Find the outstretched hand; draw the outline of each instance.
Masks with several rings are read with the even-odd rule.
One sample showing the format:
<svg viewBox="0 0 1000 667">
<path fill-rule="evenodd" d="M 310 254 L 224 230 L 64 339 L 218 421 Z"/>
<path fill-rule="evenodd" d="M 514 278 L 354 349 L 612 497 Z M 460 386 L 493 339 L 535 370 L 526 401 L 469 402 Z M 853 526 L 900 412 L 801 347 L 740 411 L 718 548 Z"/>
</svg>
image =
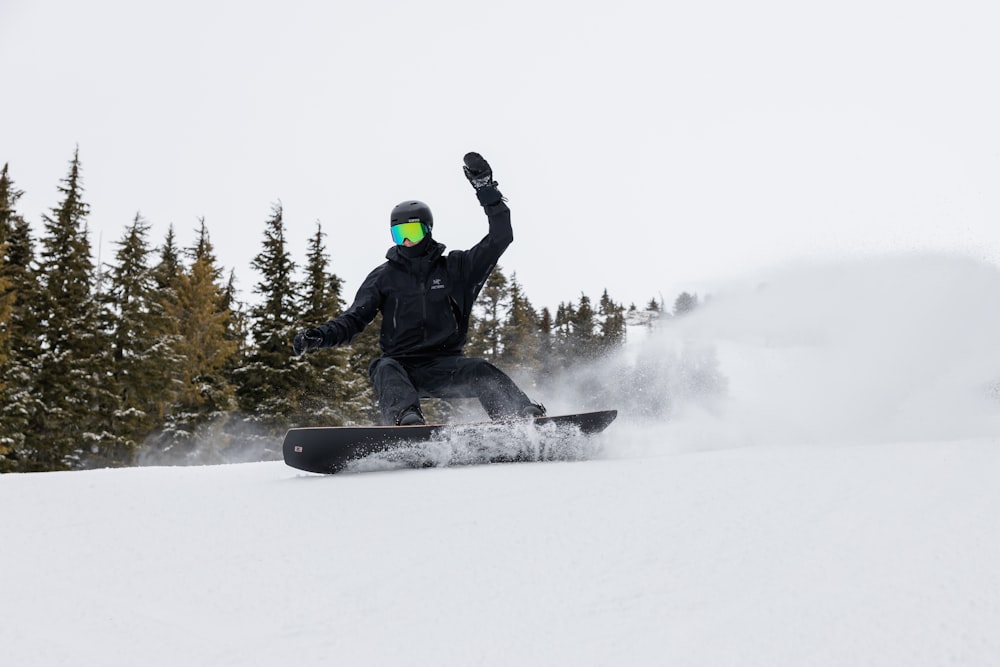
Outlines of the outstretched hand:
<svg viewBox="0 0 1000 667">
<path fill-rule="evenodd" d="M 464 157 L 464 165 L 463 169 L 466 176 L 475 189 L 479 189 L 492 184 L 492 170 L 488 162 L 479 154 L 475 152 L 469 152 Z"/>
<path fill-rule="evenodd" d="M 469 152 L 464 157 L 463 171 L 475 190 L 480 203 L 484 206 L 492 205 L 500 202 L 503 198 L 497 188 L 497 182 L 493 180 L 492 169 L 487 161 L 479 154 L 475 152 Z"/>
<path fill-rule="evenodd" d="M 322 331 L 317 328 L 309 328 L 297 333 L 293 341 L 293 352 L 295 356 L 299 356 L 310 350 L 320 348 L 325 340 Z"/>
</svg>

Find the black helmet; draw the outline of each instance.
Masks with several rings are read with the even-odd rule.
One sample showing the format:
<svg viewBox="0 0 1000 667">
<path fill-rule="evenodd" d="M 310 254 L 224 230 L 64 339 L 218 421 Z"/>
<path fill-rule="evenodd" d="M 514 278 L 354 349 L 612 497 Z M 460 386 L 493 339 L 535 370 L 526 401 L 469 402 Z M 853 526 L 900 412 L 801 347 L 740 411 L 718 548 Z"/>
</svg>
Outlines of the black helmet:
<svg viewBox="0 0 1000 667">
<path fill-rule="evenodd" d="M 391 213 L 390 222 L 390 226 L 408 222 L 420 222 L 426 225 L 428 232 L 433 228 L 433 217 L 430 209 L 425 203 L 415 200 L 407 200 L 395 206 Z"/>
</svg>

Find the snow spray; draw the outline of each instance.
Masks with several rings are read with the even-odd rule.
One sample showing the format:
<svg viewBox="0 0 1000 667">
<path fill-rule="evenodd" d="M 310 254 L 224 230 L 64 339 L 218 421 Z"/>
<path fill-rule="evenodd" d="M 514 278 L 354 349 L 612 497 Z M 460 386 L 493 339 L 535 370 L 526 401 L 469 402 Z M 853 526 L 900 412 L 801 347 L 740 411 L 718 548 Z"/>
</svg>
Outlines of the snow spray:
<svg viewBox="0 0 1000 667">
<path fill-rule="evenodd" d="M 1000 436 L 1000 268 L 971 258 L 936 254 L 913 254 L 844 260 L 780 268 L 741 283 L 723 286 L 691 314 L 659 320 L 651 332 L 588 370 L 560 378 L 557 404 L 571 406 L 595 401 L 622 410 L 607 452 L 612 456 L 770 444 L 845 443 L 946 440 Z"/>
</svg>

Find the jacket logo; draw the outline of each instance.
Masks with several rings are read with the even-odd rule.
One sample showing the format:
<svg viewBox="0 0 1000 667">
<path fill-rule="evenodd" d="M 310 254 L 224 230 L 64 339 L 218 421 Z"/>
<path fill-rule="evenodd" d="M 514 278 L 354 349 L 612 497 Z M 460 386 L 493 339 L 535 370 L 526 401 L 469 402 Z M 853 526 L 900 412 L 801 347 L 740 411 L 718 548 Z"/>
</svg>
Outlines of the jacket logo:
<svg viewBox="0 0 1000 667">
<path fill-rule="evenodd" d="M 430 290 L 444 289 L 445 286 L 440 278 L 434 278 L 431 285 Z"/>
</svg>

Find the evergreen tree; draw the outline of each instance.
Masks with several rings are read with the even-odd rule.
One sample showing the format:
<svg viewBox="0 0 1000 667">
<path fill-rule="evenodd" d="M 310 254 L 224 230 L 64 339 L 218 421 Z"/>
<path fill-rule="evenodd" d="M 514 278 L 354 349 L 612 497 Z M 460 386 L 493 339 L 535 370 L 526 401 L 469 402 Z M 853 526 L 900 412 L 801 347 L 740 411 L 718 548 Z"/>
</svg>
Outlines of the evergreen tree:
<svg viewBox="0 0 1000 667">
<path fill-rule="evenodd" d="M 245 363 L 234 373 L 237 380 L 236 395 L 241 411 L 264 430 L 256 435 L 274 436 L 288 427 L 289 419 L 297 409 L 299 394 L 298 373 L 291 357 L 291 342 L 299 317 L 293 276 L 295 268 L 286 244 L 282 207 L 279 203 L 272 206 L 271 217 L 266 221 L 263 248 L 250 264 L 262 276 L 253 291 L 260 298 L 250 310 L 250 328 L 254 345 Z"/>
<path fill-rule="evenodd" d="M 237 281 L 235 271 L 231 270 L 223 293 L 221 309 L 229 311 L 230 315 L 226 328 L 226 337 L 236 345 L 235 351 L 223 369 L 227 377 L 231 379 L 236 370 L 242 366 L 251 353 L 249 316 L 245 308 L 245 304 L 238 299 Z"/>
<path fill-rule="evenodd" d="M 322 230 L 321 224 L 317 221 L 315 234 L 311 237 L 308 248 L 304 283 L 302 287 L 301 320 L 300 324 L 310 326 L 326 321 L 340 314 L 346 306 L 343 297 L 343 280 L 329 271 L 329 259 L 324 242 L 326 235 Z"/>
<path fill-rule="evenodd" d="M 30 418 L 42 409 L 35 396 L 34 387 L 35 374 L 33 365 L 39 354 L 39 328 L 36 308 L 39 291 L 34 264 L 34 252 L 29 225 L 16 211 L 16 203 L 23 193 L 16 187 L 5 164 L 0 176 L 0 341 L 0 444 L 0 472 L 7 472 L 21 469 Z"/>
<path fill-rule="evenodd" d="M 597 329 L 596 315 L 592 307 L 590 299 L 585 294 L 581 294 L 580 300 L 571 319 L 573 343 L 577 359 L 586 360 L 591 360 L 598 354 L 599 348 Z"/>
<path fill-rule="evenodd" d="M 157 283 L 149 263 L 152 252 L 147 237 L 150 226 L 138 213 L 118 243 L 114 262 L 109 268 L 109 288 L 106 297 L 107 328 L 111 337 L 114 388 L 120 403 L 119 409 L 108 429 L 117 439 L 119 450 L 128 453 L 128 460 L 132 459 L 136 448 L 146 435 L 162 424 L 169 405 L 170 393 L 170 348 L 173 341 L 172 329 L 157 298 L 158 294 Z"/>
<path fill-rule="evenodd" d="M 561 369 L 572 363 L 574 359 L 573 321 L 576 315 L 575 306 L 570 302 L 560 302 L 556 310 L 556 314 L 552 323 L 552 339 L 551 343 L 552 352 L 551 359 L 554 369 Z"/>
<path fill-rule="evenodd" d="M 175 299 L 164 303 L 165 313 L 171 329 L 175 331 L 170 351 L 175 360 L 171 379 L 176 387 L 177 398 L 164 426 L 154 440 L 156 449 L 174 460 L 217 461 L 229 442 L 221 430 L 234 404 L 233 390 L 225 376 L 225 368 L 231 363 L 238 346 L 228 333 L 232 314 L 226 306 L 226 287 L 221 284 L 222 270 L 218 267 L 205 223 L 202 217 L 195 246 L 189 250 L 192 260 L 190 267 L 176 275 Z M 158 276 L 165 276 L 164 254 L 161 250 L 161 262 L 157 272 Z M 199 451 L 200 435 L 204 434 L 209 451 Z"/>
<path fill-rule="evenodd" d="M 350 373 L 349 360 L 354 345 L 376 342 L 368 340 L 377 329 L 370 328 L 354 341 L 352 348 L 339 347 L 312 354 L 304 355 L 298 358 L 298 373 L 302 394 L 297 422 L 303 425 L 339 425 L 349 422 L 364 421 L 368 419 L 373 397 L 366 374 Z M 313 326 L 341 314 L 345 306 L 342 296 L 343 281 L 329 270 L 329 260 L 324 243 L 325 234 L 317 221 L 316 230 L 309 243 L 304 282 L 301 287 L 301 326 Z"/>
<path fill-rule="evenodd" d="M 552 326 L 552 337 L 550 346 L 553 365 L 555 369 L 566 368 L 580 362 L 593 359 L 599 353 L 600 345 L 596 316 L 588 296 L 582 293 L 579 303 L 575 304 L 568 302 L 559 304 Z"/>
<path fill-rule="evenodd" d="M 9 362 L 10 356 L 10 329 L 12 325 L 13 305 L 16 295 L 12 290 L 10 280 L 0 271 L 0 369 L 5 368 Z M 0 258 L 2 258 L 6 253 L 6 244 L 0 241 Z M 2 372 L 0 375 L 0 392 L 4 391 L 5 385 Z M 0 270 L 4 260 L 0 259 Z"/>
<path fill-rule="evenodd" d="M 696 294 L 691 294 L 687 292 L 683 292 L 675 300 L 673 313 L 676 317 L 682 315 L 692 312 L 698 305 L 698 298 Z"/>
<path fill-rule="evenodd" d="M 262 251 L 252 260 L 251 265 L 262 277 L 253 290 L 260 298 L 257 304 L 250 309 L 251 331 L 257 352 L 261 355 L 277 354 L 283 359 L 288 356 L 293 329 L 299 319 L 294 280 L 295 265 L 287 248 L 282 205 L 278 203 L 272 206 L 271 216 L 266 222 Z"/>
<path fill-rule="evenodd" d="M 625 310 L 623 306 L 614 302 L 609 295 L 607 289 L 605 289 L 600 300 L 598 313 L 600 318 L 600 335 L 601 347 L 604 353 L 624 345 L 626 335 L 626 325 Z"/>
<path fill-rule="evenodd" d="M 345 423 L 380 423 L 381 417 L 376 398 L 369 377 L 369 368 L 372 361 L 382 355 L 379 340 L 382 316 L 378 313 L 373 321 L 364 331 L 352 340 L 348 349 L 347 374 L 350 384 L 346 391 L 352 398 L 345 412 Z M 431 417 L 425 410 L 425 416 Z"/>
<path fill-rule="evenodd" d="M 503 346 L 501 360 L 505 367 L 520 370 L 534 374 L 541 368 L 541 338 L 539 328 L 539 319 L 515 274 L 511 276 L 508 294 L 510 307 L 501 331 Z"/>
<path fill-rule="evenodd" d="M 467 349 L 470 356 L 481 357 L 493 362 L 498 362 L 502 351 L 501 328 L 510 296 L 508 281 L 501 268 L 497 266 L 491 273 L 477 299 Z"/>
<path fill-rule="evenodd" d="M 551 378 L 558 368 L 558 363 L 554 333 L 555 324 L 551 312 L 548 307 L 543 307 L 538 319 L 538 328 L 539 344 L 538 348 L 539 370 L 539 380 Z"/>
<path fill-rule="evenodd" d="M 176 300 L 176 291 L 183 268 L 180 256 L 180 252 L 177 247 L 175 233 L 172 225 L 170 225 L 163 244 L 159 249 L 159 261 L 153 268 L 151 273 L 158 295 L 157 301 Z"/>
<path fill-rule="evenodd" d="M 157 249 L 158 261 L 151 269 L 152 291 L 150 302 L 153 316 L 157 322 L 160 335 L 161 344 L 157 351 L 158 361 L 164 370 L 164 393 L 162 397 L 163 411 L 159 417 L 162 422 L 173 410 L 184 383 L 181 371 L 184 360 L 178 351 L 181 346 L 180 341 L 181 323 L 175 319 L 179 316 L 178 293 L 182 275 L 185 270 L 181 258 L 181 252 L 177 246 L 173 225 L 169 225 L 163 244 Z"/>
<path fill-rule="evenodd" d="M 12 317 L 13 307 L 12 303 L 14 294 L 10 290 L 10 281 L 0 274 L 0 398 L 6 399 L 9 393 L 7 379 L 10 364 L 9 333 Z M 7 421 L 6 409 L 0 416 L 0 473 L 12 471 L 17 457 L 14 430 Z M 0 253 L 6 253 L 6 245 L 0 242 Z"/>
<path fill-rule="evenodd" d="M 11 362 L 10 357 L 11 328 L 13 324 L 14 303 L 17 295 L 13 290 L 13 283 L 8 274 L 8 250 L 7 239 L 9 234 L 12 206 L 10 189 L 10 182 L 8 178 L 8 168 L 5 164 L 0 177 L 0 397 L 7 398 L 7 373 Z M 9 462 L 15 457 L 14 443 L 4 418 L 4 414 L 0 412 L 0 472 L 8 471 L 12 466 Z"/>
<path fill-rule="evenodd" d="M 77 149 L 70 164 L 69 173 L 58 188 L 64 199 L 44 220 L 40 269 L 42 288 L 41 296 L 42 352 L 38 360 L 37 379 L 38 396 L 45 408 L 44 415 L 36 414 L 29 425 L 36 443 L 29 455 L 35 469 L 55 470 L 87 466 L 90 457 L 100 458 L 108 437 L 98 413 L 116 399 L 107 390 L 106 341 L 99 326 L 98 306 L 94 291 L 95 273 L 85 222 L 90 208 L 84 201 L 79 154 Z"/>
<path fill-rule="evenodd" d="M 2 370 L 6 368 L 10 359 L 11 328 L 13 324 L 14 305 L 17 296 L 12 277 L 12 269 L 8 268 L 8 239 L 12 231 L 12 218 L 17 215 L 13 207 L 23 193 L 15 189 L 8 175 L 8 165 L 5 164 L 0 175 L 0 393 L 4 392 L 5 382 Z M 4 455 L 4 450 L 0 448 L 0 456 Z M 4 447 L 1 440 L 0 447 Z"/>
</svg>

